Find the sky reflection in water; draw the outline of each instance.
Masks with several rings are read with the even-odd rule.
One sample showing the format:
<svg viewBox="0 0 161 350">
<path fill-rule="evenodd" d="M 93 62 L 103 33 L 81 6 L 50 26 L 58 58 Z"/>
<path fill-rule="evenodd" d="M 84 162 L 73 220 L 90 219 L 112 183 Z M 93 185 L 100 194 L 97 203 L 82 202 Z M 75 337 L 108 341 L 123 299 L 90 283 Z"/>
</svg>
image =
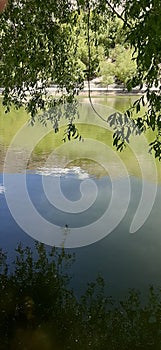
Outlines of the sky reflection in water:
<svg viewBox="0 0 161 350">
<path fill-rule="evenodd" d="M 90 224 L 97 220 L 104 215 L 106 209 L 110 202 L 114 183 L 118 186 L 118 199 L 115 215 L 117 219 L 118 211 L 123 209 L 126 199 L 124 195 L 124 188 L 127 178 L 116 176 L 111 179 L 105 170 L 98 164 L 79 157 L 79 146 L 71 147 L 75 159 L 65 159 L 66 167 L 61 167 L 61 163 L 64 156 L 63 151 L 56 155 L 56 166 L 47 167 L 44 163 L 52 150 L 60 144 L 61 135 L 49 135 L 38 144 L 31 155 L 28 165 L 27 175 L 21 173 L 21 163 L 25 156 L 26 149 L 22 147 L 23 143 L 28 142 L 29 134 L 34 134 L 39 128 L 25 131 L 26 139 L 22 138 L 21 147 L 13 150 L 16 155 L 17 163 L 13 165 L 13 172 L 7 175 L 12 179 L 13 185 L 10 189 L 13 202 L 17 200 L 17 193 L 21 201 L 19 188 L 23 177 L 25 176 L 27 189 L 31 202 L 41 216 L 58 227 L 58 233 L 62 236 L 66 224 L 70 229 L 64 236 L 64 240 L 71 235 L 71 230 L 79 227 L 83 231 L 84 226 L 88 236 Z M 160 175 L 157 189 L 157 193 L 151 213 L 142 227 L 134 234 L 129 233 L 130 225 L 139 203 L 142 189 L 142 181 L 139 167 L 136 160 L 128 148 L 125 153 L 119 155 L 128 170 L 131 191 L 130 200 L 127 211 L 118 225 L 110 234 L 90 245 L 79 248 L 68 249 L 76 254 L 76 260 L 72 267 L 73 278 L 72 283 L 74 288 L 78 295 L 85 289 L 86 283 L 95 279 L 98 273 L 102 274 L 107 284 L 106 289 L 107 293 L 119 297 L 126 292 L 128 288 L 146 289 L 149 284 L 161 285 L 161 219 L 160 215 L 161 209 L 161 196 Z M 5 189 L 3 181 L 3 177 L 1 173 L 0 178 L 0 245 L 4 250 L 9 252 L 9 259 L 13 258 L 14 250 L 20 240 L 25 245 L 34 246 L 34 240 L 17 225 L 8 208 L 5 198 Z M 78 204 L 81 198 L 81 185 L 84 180 L 92 180 L 93 188 L 97 188 L 96 196 L 87 191 L 89 204 L 91 200 L 92 205 L 79 212 L 71 213 L 59 209 L 50 201 L 54 190 L 54 180 L 56 184 L 59 176 L 61 190 L 66 200 L 71 201 L 79 211 Z M 3 139 L 5 129 L 5 141 L 1 145 L 0 163 L 2 168 L 6 148 L 14 134 L 13 126 L 19 128 L 21 119 L 16 114 L 15 121 L 11 126 L 8 116 L 4 122 L 6 126 L 2 127 Z M 111 145 L 112 136 L 108 130 L 87 124 L 84 130 L 82 125 L 79 126 L 84 137 L 95 137 Z M 155 186 L 151 180 L 150 166 L 148 168 L 148 155 L 142 154 L 138 139 L 138 147 L 142 161 L 147 164 L 147 177 L 145 181 L 147 188 L 147 201 L 151 200 L 150 194 Z M 116 174 L 119 172 L 111 156 L 110 166 Z M 89 150 L 84 141 L 85 155 L 94 153 L 95 149 Z M 32 224 L 32 220 L 22 206 L 22 214 Z M 116 107 L 114 103 L 121 104 L 121 101 L 112 99 L 112 107 Z M 43 187 L 49 184 L 51 191 L 45 192 Z M 89 109 L 83 119 L 88 122 Z M 157 164 L 158 173 L 160 174 L 160 164 Z M 14 171 L 17 167 L 18 163 L 20 167 L 18 171 Z M 108 229 L 108 220 L 104 229 Z M 90 231 L 91 237 L 94 232 Z M 128 99 L 125 108 L 129 102 Z"/>
<path fill-rule="evenodd" d="M 157 196 L 151 213 L 144 225 L 137 233 L 133 234 L 129 233 L 130 222 L 139 202 L 142 184 L 138 178 L 130 177 L 132 193 L 130 203 L 126 214 L 122 221 L 112 233 L 103 239 L 91 245 L 70 250 L 76 252 L 76 260 L 72 268 L 73 278 L 73 285 L 78 294 L 84 290 L 87 281 L 92 280 L 96 277 L 98 273 L 101 273 L 107 282 L 107 293 L 116 296 L 121 296 L 129 287 L 144 289 L 149 283 L 160 284 L 161 249 L 160 214 L 161 205 L 160 204 L 161 186 L 158 186 Z M 58 226 L 63 227 L 67 224 L 71 227 L 88 225 L 91 220 L 96 220 L 104 211 L 107 205 L 107 196 L 110 202 L 111 188 L 111 182 L 108 176 L 94 179 L 98 187 L 98 195 L 96 200 L 92 207 L 88 210 L 78 214 L 72 214 L 61 212 L 50 203 L 46 197 L 42 187 L 42 174 L 31 173 L 26 176 L 29 194 L 32 201 L 37 210 L 48 220 Z M 1 191 L 0 195 L 1 217 L 1 247 L 8 251 L 12 257 L 15 246 L 20 240 L 25 245 L 33 246 L 33 239 L 21 230 L 13 219 L 7 207 L 4 194 L 2 173 L 0 177 Z M 73 201 L 78 199 L 80 195 L 79 189 L 81 180 L 78 174 L 71 170 L 62 175 L 61 179 L 62 191 L 67 198 Z M 13 196 L 16 196 L 16 187 L 22 174 L 13 174 L 14 183 L 13 190 Z M 121 187 L 122 181 L 118 179 L 119 183 Z M 107 194 L 107 187 L 109 190 L 108 197 Z M 27 217 L 27 212 L 23 214 Z"/>
</svg>

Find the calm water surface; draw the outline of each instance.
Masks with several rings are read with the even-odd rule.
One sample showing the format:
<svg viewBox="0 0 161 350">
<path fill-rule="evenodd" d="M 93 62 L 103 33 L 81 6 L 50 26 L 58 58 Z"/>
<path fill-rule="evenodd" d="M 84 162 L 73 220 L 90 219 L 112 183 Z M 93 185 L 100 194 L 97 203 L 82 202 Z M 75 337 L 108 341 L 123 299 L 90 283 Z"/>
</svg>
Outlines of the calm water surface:
<svg viewBox="0 0 161 350">
<path fill-rule="evenodd" d="M 34 246 L 34 238 L 42 241 L 49 245 L 55 242 L 59 247 L 63 246 L 70 251 L 76 253 L 76 260 L 72 267 L 72 285 L 78 295 L 84 291 L 87 282 L 94 280 L 100 272 L 106 281 L 106 293 L 120 298 L 130 288 L 136 288 L 145 291 L 149 284 L 161 285 L 161 199 L 161 179 L 160 164 L 149 155 L 147 145 L 153 137 L 149 132 L 144 139 L 137 137 L 123 153 L 117 153 L 112 147 L 112 133 L 107 124 L 100 119 L 94 114 L 85 98 L 80 106 L 80 119 L 77 124 L 84 141 L 80 142 L 76 140 L 65 144 L 61 141 L 65 127 L 65 121 L 62 122 L 59 134 L 55 134 L 50 125 L 46 129 L 37 123 L 34 127 L 30 127 L 26 124 L 28 116 L 22 111 L 13 111 L 6 116 L 1 107 L 0 130 L 0 166 L 1 170 L 0 179 L 0 204 L 1 208 L 0 245 L 4 250 L 9 252 L 9 257 L 14 256 L 14 250 L 20 240 L 25 245 Z M 108 114 L 118 111 L 124 111 L 133 101 L 135 97 L 94 98 L 95 106 L 106 121 Z M 137 211 L 137 225 L 141 217 L 146 218 L 135 233 L 130 233 L 130 228 Z M 24 183 L 28 196 L 28 200 L 35 210 L 32 214 L 24 199 Z M 35 211 L 43 220 L 44 233 L 41 221 L 35 219 Z M 144 198 L 142 206 L 138 207 L 144 190 Z M 105 214 L 112 203 L 113 207 L 110 214 Z M 65 225 L 68 225 L 68 231 L 64 231 Z M 17 220 L 17 211 L 21 220 Z M 29 227 L 28 233 L 24 228 Z"/>
</svg>

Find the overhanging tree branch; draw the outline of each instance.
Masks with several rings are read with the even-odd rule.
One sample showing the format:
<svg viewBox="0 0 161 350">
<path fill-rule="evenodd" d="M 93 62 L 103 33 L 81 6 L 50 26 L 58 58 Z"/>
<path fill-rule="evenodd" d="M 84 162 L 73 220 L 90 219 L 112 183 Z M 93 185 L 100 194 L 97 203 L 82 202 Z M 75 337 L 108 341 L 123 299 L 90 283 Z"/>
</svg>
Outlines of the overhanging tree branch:
<svg viewBox="0 0 161 350">
<path fill-rule="evenodd" d="M 122 20 L 125 25 L 129 28 L 131 28 L 131 27 L 130 23 L 127 22 L 122 15 L 122 14 L 119 13 L 114 6 L 111 5 L 110 1 L 106 0 L 106 3 L 110 8 L 115 15 Z"/>
</svg>

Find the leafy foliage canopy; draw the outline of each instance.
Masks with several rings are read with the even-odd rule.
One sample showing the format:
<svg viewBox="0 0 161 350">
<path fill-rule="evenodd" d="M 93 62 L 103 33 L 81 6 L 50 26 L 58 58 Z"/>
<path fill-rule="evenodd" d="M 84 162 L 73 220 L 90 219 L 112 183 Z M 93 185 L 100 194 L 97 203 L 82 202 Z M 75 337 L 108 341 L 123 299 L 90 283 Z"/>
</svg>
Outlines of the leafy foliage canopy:
<svg viewBox="0 0 161 350">
<path fill-rule="evenodd" d="M 134 107 L 136 112 L 140 111 L 142 106 L 147 105 L 146 112 L 140 117 L 133 119 L 132 108 L 127 114 L 141 133 L 149 128 L 156 133 L 154 140 L 150 145 L 156 156 L 161 160 L 161 152 L 160 148 L 161 140 L 161 93 L 160 80 L 161 58 L 160 25 L 161 6 L 159 0 L 137 1 L 105 0 L 101 1 L 89 0 L 66 1 L 51 0 L 47 1 L 27 0 L 9 0 L 7 8 L 0 16 L 0 86 L 4 88 L 4 97 L 3 102 L 9 110 L 12 103 L 18 108 L 23 105 L 31 115 L 33 122 L 36 115 L 39 111 L 51 110 L 57 105 L 61 105 L 66 101 L 70 103 L 83 87 L 84 78 L 90 80 L 93 75 L 99 72 L 99 56 L 102 55 L 102 60 L 108 58 L 109 50 L 115 47 L 115 41 L 119 41 L 119 34 L 115 35 L 118 24 L 116 26 L 116 16 L 123 24 L 120 30 L 120 38 L 124 32 L 126 39 L 126 45 L 130 45 L 137 67 L 136 74 L 132 73 L 129 77 L 133 77 L 127 82 L 126 71 L 123 78 L 129 90 L 137 86 L 144 89 L 144 93 Z M 52 81 L 58 88 L 57 95 L 51 96 L 47 90 Z M 59 109 L 52 121 L 55 131 L 58 131 L 58 124 L 61 113 Z M 121 59 L 117 66 L 118 76 L 122 78 L 119 72 L 125 70 Z M 43 118 L 50 119 L 52 112 L 45 114 L 44 112 Z M 121 135 L 121 139 L 116 135 L 125 145 L 124 135 Z M 75 108 L 71 117 L 74 118 Z M 130 62 L 128 62 L 129 68 L 131 70 Z"/>
</svg>

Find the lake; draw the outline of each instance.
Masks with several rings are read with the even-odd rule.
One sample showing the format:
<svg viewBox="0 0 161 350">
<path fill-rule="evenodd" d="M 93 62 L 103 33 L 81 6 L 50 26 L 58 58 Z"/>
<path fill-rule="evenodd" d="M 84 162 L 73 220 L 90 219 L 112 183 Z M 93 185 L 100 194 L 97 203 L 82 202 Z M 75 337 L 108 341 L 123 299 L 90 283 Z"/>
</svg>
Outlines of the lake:
<svg viewBox="0 0 161 350">
<path fill-rule="evenodd" d="M 61 119 L 59 133 L 55 134 L 52 125 L 42 126 L 38 122 L 32 127 L 27 124 L 28 117 L 23 110 L 16 111 L 12 110 L 10 114 L 5 114 L 3 108 L 0 109 L 0 200 L 1 210 L 0 245 L 9 255 L 9 260 L 15 255 L 14 250 L 20 241 L 25 245 L 34 247 L 34 240 L 40 241 L 50 246 L 64 247 L 67 251 L 75 253 L 75 261 L 71 269 L 72 277 L 72 285 L 78 297 L 85 289 L 87 282 L 94 280 L 100 272 L 106 282 L 106 294 L 119 298 L 126 294 L 129 288 L 139 289 L 145 293 L 149 284 L 161 285 L 161 200 L 161 165 L 148 152 L 148 143 L 154 138 L 150 132 L 143 136 L 133 137 L 129 146 L 122 152 L 116 152 L 112 145 L 112 131 L 106 121 L 109 115 L 116 112 L 123 112 L 137 98 L 128 96 L 108 97 L 94 97 L 93 101 L 95 108 L 102 118 L 98 117 L 92 109 L 87 99 L 81 97 L 79 109 L 80 117 L 77 121 L 77 126 L 82 139 L 79 143 L 78 139 L 63 143 L 62 139 L 67 120 Z"/>
</svg>

